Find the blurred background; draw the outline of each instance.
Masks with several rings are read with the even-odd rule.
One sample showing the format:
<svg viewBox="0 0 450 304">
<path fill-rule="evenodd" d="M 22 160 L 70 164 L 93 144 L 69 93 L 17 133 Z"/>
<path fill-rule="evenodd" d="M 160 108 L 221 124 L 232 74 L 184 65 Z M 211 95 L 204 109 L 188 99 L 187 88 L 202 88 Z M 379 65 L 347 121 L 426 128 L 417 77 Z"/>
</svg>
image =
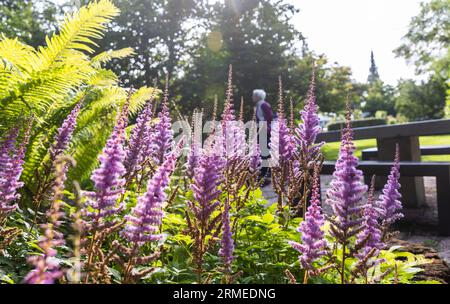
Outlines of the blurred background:
<svg viewBox="0 0 450 304">
<path fill-rule="evenodd" d="M 311 74 L 313 61 L 317 66 L 317 100 L 320 107 L 323 126 L 333 128 L 332 124 L 341 120 L 346 98 L 350 99 L 356 109 L 354 119 L 363 121 L 361 125 L 369 125 L 444 118 L 448 111 L 447 85 L 449 70 L 450 1 L 446 0 L 398 0 L 394 1 L 346 0 L 337 1 L 316 0 L 113 0 L 122 12 L 110 26 L 105 38 L 100 41 L 98 51 L 131 47 L 137 52 L 134 57 L 114 60 L 107 66 L 119 75 L 122 85 L 138 87 L 156 82 L 161 86 L 168 75 L 170 80 L 171 94 L 182 113 L 191 113 L 194 108 L 202 108 L 208 113 L 212 112 L 214 98 L 223 99 L 228 65 L 233 64 L 235 91 L 235 99 L 243 97 L 246 102 L 247 118 L 252 116 L 251 91 L 260 87 L 268 92 L 268 101 L 274 106 L 277 99 L 277 78 L 281 74 L 287 100 L 292 99 L 297 110 L 301 108 Z M 46 33 L 54 31 L 65 14 L 90 1 L 40 0 L 0 0 L 0 31 L 8 37 L 18 36 L 22 41 L 36 47 L 43 43 Z"/>
</svg>

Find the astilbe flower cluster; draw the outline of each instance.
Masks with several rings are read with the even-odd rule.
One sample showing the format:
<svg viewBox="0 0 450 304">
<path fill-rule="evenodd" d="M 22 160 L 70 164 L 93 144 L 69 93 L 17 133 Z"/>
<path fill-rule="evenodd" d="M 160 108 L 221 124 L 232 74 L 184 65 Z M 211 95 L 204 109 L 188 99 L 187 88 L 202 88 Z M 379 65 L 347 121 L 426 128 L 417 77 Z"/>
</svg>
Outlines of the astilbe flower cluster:
<svg viewBox="0 0 450 304">
<path fill-rule="evenodd" d="M 346 117 L 346 126 L 343 132 L 338 159 L 335 166 L 335 171 L 333 174 L 333 179 L 327 192 L 327 204 L 331 204 L 335 217 L 329 220 L 332 222 L 331 228 L 332 234 L 341 241 L 344 246 L 348 243 L 348 239 L 359 232 L 361 226 L 362 218 L 359 216 L 362 208 L 361 201 L 364 194 L 367 190 L 367 186 L 363 184 L 362 179 L 363 174 L 361 170 L 356 169 L 358 162 L 358 158 L 354 155 L 355 147 L 353 141 L 353 132 L 350 126 L 350 110 L 348 110 Z"/>
<path fill-rule="evenodd" d="M 257 140 L 257 135 L 256 131 L 257 130 L 253 131 L 254 135 L 250 140 L 249 149 L 249 170 L 251 174 L 258 174 L 262 164 L 261 152 L 259 144 Z"/>
<path fill-rule="evenodd" d="M 319 124 L 320 120 L 318 114 L 318 107 L 316 102 L 315 89 L 315 69 L 314 67 L 309 87 L 306 104 L 300 114 L 302 122 L 296 130 L 297 135 L 296 138 L 297 144 L 299 145 L 302 156 L 304 158 L 304 162 L 308 165 L 310 161 L 314 160 L 319 150 L 323 143 L 316 144 L 316 138 L 320 131 L 320 126 Z"/>
<path fill-rule="evenodd" d="M 363 217 L 364 221 L 362 225 L 362 230 L 358 233 L 355 246 L 358 250 L 356 255 L 359 260 L 357 267 L 359 271 L 366 273 L 369 268 L 381 262 L 381 260 L 371 260 L 372 257 L 378 256 L 380 250 L 386 246 L 382 241 L 382 233 L 379 221 L 380 210 L 376 207 L 374 194 L 375 182 L 375 176 L 373 176 L 370 189 L 369 190 L 368 198 L 363 210 Z"/>
<path fill-rule="evenodd" d="M 273 123 L 271 128 L 270 145 L 270 158 L 273 187 L 278 196 L 277 208 L 280 213 L 283 211 L 283 207 L 285 203 L 286 198 L 289 200 L 292 196 L 292 192 L 287 189 L 291 189 L 290 184 L 298 182 L 299 178 L 294 176 L 293 168 L 293 164 L 295 160 L 296 150 L 296 145 L 293 134 L 288 126 L 284 111 L 284 104 L 282 83 L 280 77 L 279 82 L 278 118 L 278 120 Z M 296 193 L 299 189 L 293 189 Z"/>
<path fill-rule="evenodd" d="M 223 160 L 216 154 L 214 150 L 217 146 L 223 144 L 217 141 L 214 146 L 205 147 L 202 152 L 195 173 L 191 187 L 195 200 L 187 202 L 189 210 L 186 214 L 188 225 L 188 231 L 194 241 L 193 250 L 194 259 L 197 269 L 198 281 L 201 282 L 201 276 L 203 269 L 203 256 L 208 250 L 214 238 L 219 234 L 220 230 L 221 218 L 219 214 L 214 217 L 212 216 L 213 212 L 217 210 L 220 205 L 219 197 L 222 191 L 218 188 L 223 178 L 221 171 Z M 211 235 L 211 238 L 206 238 Z"/>
<path fill-rule="evenodd" d="M 299 257 L 303 268 L 307 270 L 305 274 L 305 282 L 307 282 L 308 273 L 317 274 L 334 267 L 340 275 L 342 283 L 355 280 L 360 274 L 368 282 L 368 271 L 384 261 L 378 258 L 380 252 L 385 246 L 385 238 L 388 227 L 396 220 L 402 218 L 399 188 L 399 158 L 398 147 L 393 165 L 386 185 L 378 201 L 374 197 L 374 178 L 373 178 L 367 201 L 363 205 L 363 197 L 368 188 L 362 182 L 362 172 L 356 169 L 359 159 L 353 154 L 355 149 L 350 121 L 350 111 L 348 106 L 346 118 L 346 126 L 343 132 L 339 155 L 330 189 L 327 192 L 326 202 L 332 206 L 334 215 L 328 217 L 330 224 L 330 233 L 341 246 L 342 257 L 326 255 L 326 266 L 320 269 L 315 269 L 313 263 L 317 258 L 324 255 L 326 244 L 323 238 L 324 234 L 320 229 L 324 222 L 324 217 L 319 206 L 318 185 L 318 163 L 315 163 L 315 177 L 312 192 L 311 204 L 298 231 L 302 233 L 302 243 L 290 242 L 292 246 L 303 255 Z M 346 259 L 350 257 L 355 257 L 356 261 L 350 273 L 352 275 L 349 279 L 346 269 Z M 293 275 L 288 271 L 288 276 L 292 282 Z M 371 281 L 377 281 L 380 277 L 374 277 Z M 382 276 L 389 272 L 389 270 L 381 275 Z"/>
<path fill-rule="evenodd" d="M 214 130 L 214 140 L 222 142 L 223 148 L 217 146 L 216 151 L 222 155 L 224 161 L 223 166 L 223 187 L 227 189 L 228 196 L 227 200 L 231 207 L 237 212 L 245 205 L 245 199 L 250 191 L 250 187 L 246 188 L 245 194 L 240 191 L 247 183 L 249 172 L 249 163 L 248 146 L 246 140 L 245 130 L 241 121 L 237 121 L 234 112 L 232 82 L 232 66 L 230 65 L 228 78 L 228 82 L 224 110 L 222 114 L 222 119 L 219 128 Z"/>
<path fill-rule="evenodd" d="M 198 206 L 195 204 L 189 204 L 196 218 L 200 223 L 205 224 L 212 213 L 219 204 L 217 200 L 221 192 L 217 187 L 221 183 L 222 178 L 220 170 L 221 166 L 221 159 L 214 154 L 212 148 L 206 148 L 201 155 L 198 166 L 195 170 L 195 174 L 193 182 L 191 186 L 196 202 L 198 202 Z"/>
<path fill-rule="evenodd" d="M 16 193 L 16 190 L 22 186 L 22 183 L 17 180 L 18 179 L 13 176 L 17 176 L 17 173 L 13 171 L 13 160 L 15 155 L 11 155 L 15 152 L 15 146 L 19 131 L 19 127 L 15 127 L 10 130 L 0 146 L 0 213 L 7 214 L 14 210 L 17 207 L 14 205 L 10 205 L 11 202 L 18 198 L 19 194 Z"/>
<path fill-rule="evenodd" d="M 163 204 L 167 197 L 165 191 L 170 181 L 170 177 L 175 168 L 176 163 L 179 153 L 180 153 L 178 148 L 176 148 L 166 157 L 163 163 L 157 170 L 148 184 L 146 193 L 138 198 L 138 204 L 132 209 L 131 214 L 126 216 L 125 218 L 127 222 L 125 227 L 122 232 L 122 235 L 130 242 L 140 246 L 148 242 L 153 242 L 161 239 L 162 235 L 158 233 L 159 227 L 162 223 L 164 213 L 163 208 Z"/>
<path fill-rule="evenodd" d="M 0 219 L 16 209 L 18 205 L 12 203 L 20 198 L 20 195 L 17 191 L 23 186 L 23 182 L 20 181 L 20 177 L 22 173 L 25 153 L 30 136 L 31 128 L 33 119 L 29 119 L 21 142 L 17 148 L 16 147 L 19 131 L 18 126 L 11 129 L 0 147 L 0 162 L 1 160 L 0 169 Z"/>
<path fill-rule="evenodd" d="M 315 171 L 310 205 L 307 210 L 305 217 L 297 231 L 301 233 L 302 243 L 299 243 L 291 241 L 289 243 L 292 247 L 301 253 L 299 259 L 302 266 L 306 271 L 305 276 L 305 282 L 307 279 L 307 273 L 310 272 L 314 273 L 315 268 L 314 268 L 313 263 L 318 259 L 326 254 L 327 241 L 325 241 L 323 227 L 325 220 L 321 207 L 319 190 L 320 186 L 319 175 L 319 169 L 316 165 Z"/>
<path fill-rule="evenodd" d="M 108 139 L 106 144 L 99 158 L 100 166 L 92 173 L 91 178 L 94 183 L 95 188 L 95 192 L 86 192 L 87 201 L 87 205 L 91 207 L 93 211 L 86 211 L 86 216 L 94 221 L 92 228 L 97 229 L 100 222 L 110 215 L 117 214 L 122 208 L 122 206 L 117 206 L 118 199 L 124 192 L 125 179 L 123 177 L 126 171 L 124 166 L 125 152 L 123 147 L 125 140 L 125 128 L 127 124 L 128 110 L 128 100 L 119 114 L 117 122 L 111 135 Z"/>
<path fill-rule="evenodd" d="M 162 109 L 158 115 L 159 121 L 155 125 L 153 132 L 154 132 L 152 139 L 153 140 L 152 145 L 153 158 L 157 165 L 161 165 L 163 162 L 165 157 L 171 148 L 173 143 L 173 132 L 171 126 L 171 121 L 168 104 L 168 89 L 166 85 L 162 107 Z"/>
<path fill-rule="evenodd" d="M 152 102 L 154 98 L 153 97 L 145 104 L 144 108 L 137 118 L 136 123 L 131 133 L 126 152 L 126 157 L 124 163 L 128 180 L 131 180 L 135 175 L 138 170 L 140 170 L 143 163 L 148 156 L 152 154 L 152 151 L 147 151 L 153 147 L 148 143 L 152 142 L 153 131 L 151 123 L 153 113 L 152 108 Z"/>
<path fill-rule="evenodd" d="M 225 201 L 223 213 L 222 218 L 222 232 L 221 247 L 218 254 L 222 257 L 224 268 L 225 273 L 228 277 L 232 271 L 231 266 L 234 259 L 234 246 L 233 235 L 231 230 L 230 217 L 230 206 L 228 201 Z M 228 278 L 225 279 L 228 280 Z"/>
<path fill-rule="evenodd" d="M 291 174 L 293 177 L 291 178 L 293 191 L 291 189 L 292 196 L 300 195 L 304 193 L 307 194 L 307 190 L 310 186 L 309 176 L 312 175 L 313 167 L 322 160 L 322 156 L 320 153 L 320 149 L 324 143 L 320 143 L 316 144 L 316 139 L 321 129 L 319 124 L 318 107 L 316 102 L 315 89 L 315 66 L 313 66 L 312 74 L 307 96 L 307 99 L 303 109 L 300 112 L 301 122 L 294 132 L 297 146 L 299 147 L 296 154 L 297 157 L 293 163 L 293 168 Z M 297 211 L 300 211 L 300 207 L 303 209 L 303 217 L 306 211 L 308 195 L 303 195 L 303 199 L 296 206 Z M 301 191 L 294 191 L 297 189 Z"/>
<path fill-rule="evenodd" d="M 221 129 L 224 139 L 224 144 L 227 161 L 227 167 L 229 168 L 236 165 L 236 162 L 244 160 L 247 147 L 245 137 L 245 133 L 243 121 L 236 119 L 233 101 L 232 71 L 232 67 L 230 64 L 229 70 L 226 97 L 223 113 L 222 114 Z"/>
<path fill-rule="evenodd" d="M 128 120 L 128 109 L 131 95 L 131 91 L 126 101 L 118 115 L 117 121 L 112 133 L 108 139 L 104 148 L 99 157 L 100 166 L 91 174 L 91 179 L 94 183 L 94 191 L 83 192 L 87 199 L 83 213 L 87 219 L 83 224 L 84 233 L 92 236 L 88 243 L 85 238 L 82 251 L 87 256 L 87 260 L 84 266 L 86 273 L 84 280 L 87 284 L 91 278 L 94 282 L 110 282 L 106 265 L 111 255 L 105 257 L 102 251 L 102 245 L 107 236 L 119 229 L 122 223 L 111 216 L 117 215 L 123 208 L 122 202 L 119 200 L 125 191 L 124 187 L 125 181 L 124 177 L 126 170 L 123 163 L 126 155 L 123 146 L 125 142 L 125 130 Z"/>
<path fill-rule="evenodd" d="M 81 110 L 82 102 L 78 102 L 64 121 L 60 128 L 59 128 L 55 137 L 55 142 L 50 150 L 50 157 L 51 161 L 56 160 L 57 156 L 62 154 L 67 148 L 69 144 L 76 126 L 77 118 Z"/>
<path fill-rule="evenodd" d="M 185 166 L 186 168 L 186 173 L 189 179 L 193 178 L 195 173 L 195 169 L 198 165 L 201 153 L 201 121 L 202 117 L 201 113 L 197 113 L 197 111 L 194 111 L 192 122 L 192 131 L 191 142 L 189 152 Z M 200 141 L 199 138 L 197 138 L 200 137 Z"/>
<path fill-rule="evenodd" d="M 163 205 L 167 200 L 167 196 L 165 192 L 170 182 L 171 175 L 175 169 L 176 164 L 183 142 L 182 140 L 169 154 L 158 168 L 148 183 L 146 192 L 138 198 L 138 202 L 128 215 L 125 216 L 125 226 L 119 234 L 127 241 L 129 246 L 123 245 L 116 239 L 112 244 L 111 253 L 119 250 L 126 259 L 115 254 L 110 254 L 117 263 L 124 268 L 123 283 L 132 283 L 153 271 L 153 267 L 146 267 L 136 272 L 135 265 L 148 265 L 154 260 L 159 257 L 160 253 L 157 249 L 151 255 L 140 255 L 140 247 L 146 244 L 159 241 L 164 237 L 159 231 L 164 216 Z"/>
<path fill-rule="evenodd" d="M 395 222 L 396 220 L 401 219 L 404 215 L 399 211 L 403 208 L 400 200 L 401 196 L 399 190 L 401 185 L 399 181 L 400 177 L 399 149 L 397 145 L 396 151 L 393 168 L 392 166 L 387 182 L 384 187 L 382 193 L 377 203 L 379 208 L 381 209 L 381 218 L 383 226 L 388 226 Z"/>
<path fill-rule="evenodd" d="M 35 255 L 28 258 L 28 262 L 34 266 L 34 269 L 29 272 L 23 281 L 28 284 L 52 284 L 57 280 L 63 276 L 64 272 L 60 267 L 58 260 L 56 258 L 57 252 L 58 254 L 57 248 L 64 245 L 65 242 L 63 234 L 58 230 L 62 223 L 62 219 L 65 214 L 61 209 L 61 201 L 63 196 L 64 182 L 66 179 L 66 160 L 63 156 L 59 156 L 55 161 L 55 180 L 53 188 L 53 200 L 51 208 L 47 212 L 48 223 L 40 225 L 44 232 L 43 236 L 39 239 L 38 244 L 43 253 L 39 255 Z M 72 159 L 72 165 L 74 164 Z"/>
<path fill-rule="evenodd" d="M 83 104 L 82 100 L 77 103 L 69 114 L 65 119 L 55 135 L 53 143 L 49 150 L 49 161 L 44 166 L 43 172 L 40 174 L 39 179 L 38 186 L 33 196 L 33 202 L 36 207 L 36 211 L 38 210 L 41 204 L 43 196 L 50 190 L 53 185 L 54 180 L 54 176 L 52 176 L 53 166 L 57 157 L 63 154 L 68 147 L 72 138 L 77 123 L 77 119 L 81 110 Z M 68 170 L 65 166 L 62 170 Z"/>
<path fill-rule="evenodd" d="M 270 147 L 271 153 L 271 159 L 273 167 L 279 167 L 286 166 L 289 160 L 291 160 L 295 152 L 296 147 L 293 135 L 288 126 L 287 120 L 285 116 L 284 101 L 282 83 L 280 77 L 279 82 L 279 89 L 278 112 L 278 119 L 274 123 L 271 129 Z"/>
<path fill-rule="evenodd" d="M 363 195 L 367 190 L 367 186 L 362 183 L 362 171 L 357 169 L 358 159 L 354 154 L 355 147 L 353 141 L 353 131 L 350 125 L 350 117 L 351 113 L 349 105 L 347 105 L 346 126 L 343 131 L 342 136 L 338 159 L 335 166 L 335 170 L 333 174 L 333 179 L 327 192 L 327 197 L 326 202 L 331 205 L 334 213 L 333 217 L 329 217 L 331 233 L 342 247 L 342 252 L 340 273 L 342 283 L 346 283 L 345 266 L 345 261 L 349 255 L 347 251 L 351 245 L 350 239 L 362 229 L 362 225 L 363 219 L 360 215 L 363 207 L 361 203 Z"/>
<path fill-rule="evenodd" d="M 195 173 L 195 169 L 198 165 L 200 157 L 201 151 L 200 145 L 197 141 L 193 135 L 192 139 L 191 144 L 187 158 L 186 167 L 186 172 L 189 179 L 193 178 Z"/>
</svg>

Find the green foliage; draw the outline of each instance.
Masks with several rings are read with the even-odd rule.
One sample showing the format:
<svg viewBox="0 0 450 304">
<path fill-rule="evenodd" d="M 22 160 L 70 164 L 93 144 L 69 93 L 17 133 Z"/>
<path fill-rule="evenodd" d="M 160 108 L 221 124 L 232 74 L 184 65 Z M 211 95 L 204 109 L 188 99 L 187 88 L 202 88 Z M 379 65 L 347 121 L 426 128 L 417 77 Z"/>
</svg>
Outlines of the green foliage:
<svg viewBox="0 0 450 304">
<path fill-rule="evenodd" d="M 109 30 L 101 44 L 105 48 L 118 48 L 131 47 L 135 49 L 136 55 L 133 61 L 117 59 L 109 64 L 113 71 L 120 75 L 124 83 L 136 86 L 151 85 L 158 77 L 160 81 L 166 78 L 159 73 L 164 73 L 172 79 L 182 66 L 182 61 L 189 51 L 188 44 L 196 38 L 196 33 L 201 25 L 196 19 L 200 19 L 204 16 L 206 1 L 183 0 L 179 1 L 151 0 L 115 0 L 115 4 L 122 12 L 110 26 Z"/>
<path fill-rule="evenodd" d="M 450 81 L 449 79 L 446 83 L 447 84 L 446 97 L 445 117 L 450 118 Z M 450 75 L 450 70 L 449 73 Z"/>
<path fill-rule="evenodd" d="M 69 174 L 70 179 L 80 180 L 84 189 L 90 189 L 89 174 L 97 164 L 96 159 L 115 123 L 116 114 L 129 95 L 128 91 L 118 86 L 118 78 L 114 72 L 105 68 L 108 63 L 117 68 L 124 64 L 123 59 L 134 54 L 133 49 L 126 47 L 95 54 L 94 48 L 118 10 L 109 0 L 92 1 L 77 12 L 66 16 L 60 30 L 45 39 L 47 45 L 35 48 L 24 43 L 21 39 L 2 36 L 0 43 L 0 129 L 2 133 L 16 124 L 18 119 L 32 115 L 36 118 L 26 157 L 22 178 L 25 182 L 24 202 L 32 195 L 48 158 L 48 151 L 58 127 L 77 102 L 84 101 L 69 151 L 78 164 Z M 208 30 L 215 31 L 215 39 L 210 33 L 204 36 L 206 46 L 201 47 L 193 63 L 193 73 L 178 84 L 190 91 L 183 98 L 206 100 L 222 89 L 224 73 L 215 73 L 231 61 L 237 70 L 237 91 L 247 96 L 255 85 L 274 91 L 277 75 L 290 68 L 294 78 L 287 78 L 288 85 L 302 79 L 290 94 L 298 100 L 305 89 L 314 55 L 304 51 L 303 58 L 296 57 L 292 42 L 301 36 L 288 21 L 296 11 L 292 6 L 279 1 L 264 1 L 253 0 L 216 3 L 212 17 L 215 21 Z M 299 241 L 300 235 L 296 230 L 302 218 L 288 218 L 288 206 L 280 215 L 275 204 L 271 205 L 264 199 L 261 189 L 249 191 L 241 209 L 232 205 L 231 216 L 235 246 L 233 269 L 236 283 L 288 283 L 283 271 L 289 269 L 297 279 L 303 276 L 298 259 L 298 253 L 288 244 L 288 240 Z M 119 1 L 136 23 L 129 26 L 121 21 L 111 27 L 118 29 L 118 34 L 135 37 L 137 45 L 149 44 L 137 50 L 138 60 L 126 62 L 133 80 L 148 83 L 162 63 L 167 65 L 167 75 L 176 74 L 174 68 L 182 59 L 185 40 L 183 24 L 200 9 L 191 1 L 184 1 L 178 6 L 162 1 L 154 1 L 154 9 L 145 8 L 146 1 L 134 1 L 133 5 Z M 178 191 L 168 205 L 164 206 L 165 214 L 161 230 L 165 237 L 159 244 L 148 243 L 138 249 L 144 254 L 152 254 L 158 246 L 161 254 L 157 260 L 138 267 L 135 271 L 154 270 L 142 279 L 146 283 L 191 283 L 197 281 L 191 254 L 194 241 L 187 233 L 186 202 L 194 198 L 184 178 L 176 175 L 168 192 Z M 19 283 L 30 269 L 26 261 L 29 256 L 40 253 L 38 225 L 32 226 L 36 212 L 22 203 L 21 208 L 7 219 L 8 226 L 20 229 L 21 234 L 0 256 L 0 283 Z M 360 89 L 351 82 L 349 68 L 328 64 L 324 55 L 316 59 L 319 93 L 318 99 L 323 111 L 338 111 L 348 94 L 354 102 Z M 423 257 L 391 248 L 380 253 L 386 262 L 369 271 L 374 278 L 380 277 L 380 283 L 412 283 L 422 264 L 429 262 Z M 210 236 L 213 244 L 204 259 L 205 280 L 212 283 L 220 283 L 223 275 L 220 265 L 218 236 Z M 59 230 L 66 236 L 72 235 L 71 218 L 77 210 L 74 203 L 75 197 L 68 189 L 65 193 L 64 210 L 68 219 Z M 130 113 L 134 117 L 154 89 L 144 86 L 130 95 Z M 125 205 L 124 213 L 129 213 L 144 190 L 133 183 L 123 198 Z M 61 265 L 69 268 L 74 265 L 72 242 L 58 248 L 57 258 Z M 123 282 L 123 267 L 116 259 L 107 269 L 114 283 Z M 337 271 L 332 270 L 310 280 L 316 283 L 336 283 L 340 281 Z M 105 236 L 105 248 L 111 249 L 112 241 L 120 239 L 117 231 Z M 355 261 L 349 258 L 346 267 L 348 277 Z M 230 195 L 222 189 L 221 204 Z M 136 28 L 142 28 L 141 35 L 130 35 Z M 196 87 L 197 82 L 203 85 L 205 80 L 210 87 Z M 152 30 L 161 31 L 159 35 L 151 36 Z M 143 61 L 144 73 L 137 73 Z M 158 28 L 145 27 L 157 22 Z M 150 58 L 158 59 L 158 63 L 151 63 Z M 161 43 L 169 48 L 159 50 Z M 149 14 L 139 15 L 144 9 Z M 239 195 L 247 190 L 244 185 Z M 110 43 L 114 48 L 123 46 Z M 254 79 L 247 76 L 254 72 Z M 164 21 L 154 21 L 155 17 Z M 132 68 L 127 64 L 137 64 Z M 220 214 L 218 209 L 213 216 Z"/>
<path fill-rule="evenodd" d="M 395 92 L 395 88 L 389 85 L 386 85 L 380 80 L 372 82 L 368 85 L 367 89 L 362 96 L 361 101 L 363 111 L 369 114 L 374 117 L 377 111 L 384 111 L 391 116 L 396 114 L 394 106 L 395 106 L 395 98 L 394 100 Z"/>
<path fill-rule="evenodd" d="M 297 50 L 295 42 L 304 40 L 302 36 L 294 27 L 291 21 L 297 11 L 293 6 L 283 1 L 262 1 L 258 0 L 244 1 L 227 1 L 215 3 L 207 16 L 207 25 L 195 47 L 191 50 L 192 58 L 188 62 L 185 76 L 175 83 L 176 87 L 181 89 L 176 93 L 180 95 L 180 103 L 187 111 L 197 107 L 205 108 L 206 112 L 211 114 L 215 95 L 222 94 L 225 85 L 228 65 L 232 63 L 234 71 L 233 79 L 235 96 L 244 96 L 247 118 L 250 118 L 252 105 L 248 100 L 251 96 L 253 89 L 262 88 L 268 93 L 268 99 L 274 106 L 277 96 L 277 75 L 283 76 L 285 84 L 290 87 L 294 82 L 288 75 L 287 71 L 295 64 Z"/>
<path fill-rule="evenodd" d="M 26 184 L 26 194 L 33 194 L 40 172 L 48 157 L 48 150 L 59 126 L 78 101 L 83 100 L 84 106 L 78 120 L 72 143 L 72 153 L 78 164 L 75 170 L 71 171 L 70 178 L 84 180 L 96 165 L 97 154 L 104 145 L 114 124 L 116 110 L 126 101 L 127 91 L 118 86 L 118 77 L 111 71 L 103 68 L 104 64 L 116 58 L 124 58 L 133 54 L 133 49 L 127 48 L 114 51 L 109 50 L 90 58 L 98 39 L 102 38 L 107 25 L 120 11 L 108 0 L 94 1 L 74 13 L 66 15 L 58 32 L 45 39 L 46 45 L 36 49 L 21 42 L 16 38 L 12 39 L 3 36 L 0 43 L 0 133 L 14 125 L 19 117 L 33 115 L 36 121 L 31 136 L 22 177 Z M 130 111 L 133 116 L 139 111 L 153 89 L 142 86 L 131 98 Z"/>
<path fill-rule="evenodd" d="M 327 112 L 336 113 L 343 112 L 345 108 L 345 104 L 347 100 L 357 107 L 360 103 L 360 97 L 365 89 L 364 85 L 359 84 L 352 81 L 352 72 L 349 66 L 341 66 L 336 63 L 330 63 L 326 55 L 319 55 L 317 56 L 312 53 L 308 53 L 301 59 L 297 60 L 291 73 L 292 81 L 289 86 L 290 90 L 288 96 L 294 99 L 296 110 L 300 110 L 303 105 L 300 101 L 304 100 L 308 87 L 309 80 L 311 79 L 312 64 L 314 61 L 316 68 L 316 98 L 321 112 Z"/>
<path fill-rule="evenodd" d="M 23 0 L 19 1 L 15 0 L 0 0 L 0 33 L 2 33 L 8 37 L 18 37 L 21 42 L 37 47 L 45 38 L 46 32 L 54 30 L 54 25 L 58 14 L 61 10 L 61 7 L 57 6 L 54 1 L 46 0 Z"/>
<path fill-rule="evenodd" d="M 235 259 L 233 263 L 233 272 L 239 273 L 236 283 L 269 283 L 284 284 L 289 282 L 283 273 L 288 268 L 296 278 L 302 278 L 304 273 L 298 261 L 298 253 L 286 242 L 289 240 L 300 241 L 300 235 L 296 230 L 302 218 L 294 218 L 286 223 L 277 213 L 276 204 L 270 205 L 264 198 L 260 189 L 251 192 L 244 208 L 240 210 L 239 214 L 232 213 L 231 222 L 237 220 L 237 228 L 234 235 L 235 249 Z M 193 241 L 185 232 L 187 226 L 184 214 L 186 200 L 192 199 L 192 194 L 189 190 L 186 194 L 179 194 L 171 204 L 167 207 L 162 229 L 166 236 L 162 251 L 161 259 L 155 265 L 155 271 L 144 282 L 149 283 L 191 283 L 197 280 L 194 270 L 195 266 L 192 261 L 191 248 Z M 380 257 L 387 261 L 380 266 L 373 267 L 369 272 L 369 280 L 379 277 L 386 272 L 378 282 L 383 284 L 402 283 L 421 283 L 425 284 L 440 283 L 436 281 L 416 281 L 415 274 L 422 271 L 421 266 L 430 262 L 421 255 L 414 255 L 410 253 L 401 251 L 400 247 L 396 246 L 386 250 L 381 250 Z M 220 283 L 222 275 L 220 268 L 221 261 L 218 255 L 219 247 L 216 243 L 205 257 L 204 269 L 208 274 L 209 283 Z M 337 271 L 331 270 L 318 277 L 312 277 L 309 283 L 331 284 L 341 283 Z M 354 259 L 348 259 L 348 277 L 355 262 Z M 364 279 L 360 278 L 353 283 L 364 283 Z M 323 265 L 325 261 L 319 260 L 317 265 Z M 338 247 L 336 256 L 340 256 Z"/>
<path fill-rule="evenodd" d="M 398 88 L 398 95 L 395 101 L 395 107 L 398 114 L 402 115 L 411 121 L 417 120 L 434 119 L 438 119 L 443 117 L 444 113 L 446 94 L 445 84 L 433 78 L 428 81 L 417 84 L 411 80 L 400 81 Z"/>
<path fill-rule="evenodd" d="M 396 54 L 414 62 L 418 74 L 425 72 L 431 71 L 440 78 L 447 79 L 450 65 L 449 47 L 450 15 L 450 2 L 447 0 L 434 0 L 421 3 L 421 8 L 420 13 L 411 20 L 407 34 L 403 37 L 404 43 L 395 50 Z"/>
<path fill-rule="evenodd" d="M 407 34 L 403 38 L 404 43 L 395 50 L 396 54 L 415 64 L 417 75 L 430 74 L 428 82 L 417 85 L 413 84 L 412 81 L 403 81 L 399 83 L 398 89 L 400 95 L 396 102 L 396 108 L 400 114 L 406 117 L 410 120 L 417 120 L 443 117 L 445 110 L 445 100 L 449 98 L 448 89 L 448 80 L 450 73 L 450 51 L 449 44 L 450 18 L 450 1 L 446 0 L 434 0 L 421 3 L 421 9 L 418 15 L 412 18 Z"/>
</svg>

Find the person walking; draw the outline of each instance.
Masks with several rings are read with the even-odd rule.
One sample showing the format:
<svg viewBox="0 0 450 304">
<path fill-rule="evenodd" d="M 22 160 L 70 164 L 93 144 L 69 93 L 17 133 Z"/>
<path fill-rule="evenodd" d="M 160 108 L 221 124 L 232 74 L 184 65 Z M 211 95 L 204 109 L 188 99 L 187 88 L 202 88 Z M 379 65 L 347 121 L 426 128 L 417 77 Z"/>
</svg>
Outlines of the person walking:
<svg viewBox="0 0 450 304">
<path fill-rule="evenodd" d="M 254 89 L 253 92 L 252 99 L 255 105 L 256 111 L 256 122 L 258 126 L 258 142 L 260 146 L 262 162 L 261 176 L 264 180 L 263 185 L 264 186 L 270 183 L 270 172 L 268 162 L 268 158 L 270 157 L 269 148 L 271 128 L 271 124 L 274 118 L 274 115 L 270 104 L 265 100 L 266 96 L 266 92 L 261 89 Z M 261 138 L 261 136 L 265 136 L 267 138 Z M 266 122 L 262 124 L 261 122 Z"/>
</svg>

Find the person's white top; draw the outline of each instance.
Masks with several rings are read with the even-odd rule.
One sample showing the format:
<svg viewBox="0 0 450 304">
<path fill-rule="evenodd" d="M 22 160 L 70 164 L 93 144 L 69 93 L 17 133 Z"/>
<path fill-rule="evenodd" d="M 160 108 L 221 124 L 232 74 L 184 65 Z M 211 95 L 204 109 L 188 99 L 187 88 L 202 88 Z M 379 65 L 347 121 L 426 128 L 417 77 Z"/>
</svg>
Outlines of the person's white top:
<svg viewBox="0 0 450 304">
<path fill-rule="evenodd" d="M 264 113 L 263 112 L 261 107 L 262 105 L 265 101 L 266 100 L 262 99 L 258 101 L 256 105 L 256 116 L 258 121 L 265 121 Z"/>
</svg>

